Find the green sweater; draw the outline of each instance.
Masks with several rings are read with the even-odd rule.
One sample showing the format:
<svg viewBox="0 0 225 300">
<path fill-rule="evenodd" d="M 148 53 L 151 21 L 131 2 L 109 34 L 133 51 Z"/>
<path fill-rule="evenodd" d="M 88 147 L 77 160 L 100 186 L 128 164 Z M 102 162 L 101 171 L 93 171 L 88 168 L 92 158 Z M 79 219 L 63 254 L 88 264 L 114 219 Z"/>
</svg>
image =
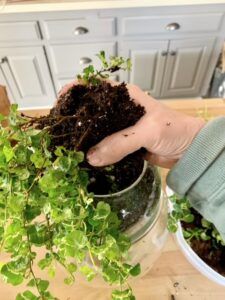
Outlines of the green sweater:
<svg viewBox="0 0 225 300">
<path fill-rule="evenodd" d="M 187 150 L 184 155 L 170 171 L 167 177 L 167 185 L 178 194 L 182 196 L 186 195 L 195 209 L 208 220 L 214 224 L 225 240 L 225 117 L 218 117 L 212 121 L 208 122 L 206 126 L 201 130 Z"/>
</svg>

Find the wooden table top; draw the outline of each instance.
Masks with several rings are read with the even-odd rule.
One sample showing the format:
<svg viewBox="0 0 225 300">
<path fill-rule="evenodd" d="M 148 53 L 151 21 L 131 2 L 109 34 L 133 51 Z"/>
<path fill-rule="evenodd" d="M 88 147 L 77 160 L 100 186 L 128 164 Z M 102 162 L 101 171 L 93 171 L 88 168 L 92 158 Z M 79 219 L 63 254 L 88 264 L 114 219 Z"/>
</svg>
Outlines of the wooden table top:
<svg viewBox="0 0 225 300">
<path fill-rule="evenodd" d="M 188 262 L 179 249 L 171 235 L 161 255 L 149 273 L 132 284 L 137 300 L 221 300 L 225 300 L 225 288 L 218 285 L 212 282 L 203 276 Z M 225 103 L 223 99 L 211 100 L 184 100 L 166 101 L 165 104 L 189 114 L 195 115 L 198 114 L 205 115 L 207 111 L 210 116 L 225 115 Z M 62 299 L 79 300 L 104 300 L 109 299 L 109 290 L 85 286 L 77 282 L 71 289 L 70 287 L 56 288 L 58 297 L 62 296 Z M 3 290 L 8 292 L 13 288 L 10 286 L 1 284 L 0 288 L 4 295 Z M 44 113 L 39 111 L 33 112 L 26 112 L 26 113 L 38 115 Z M 5 300 L 13 300 L 13 298 L 5 298 L 0 295 L 0 299 Z M 162 170 L 163 176 L 165 178 L 167 170 Z M 69 298 L 64 297 L 67 294 Z"/>
</svg>

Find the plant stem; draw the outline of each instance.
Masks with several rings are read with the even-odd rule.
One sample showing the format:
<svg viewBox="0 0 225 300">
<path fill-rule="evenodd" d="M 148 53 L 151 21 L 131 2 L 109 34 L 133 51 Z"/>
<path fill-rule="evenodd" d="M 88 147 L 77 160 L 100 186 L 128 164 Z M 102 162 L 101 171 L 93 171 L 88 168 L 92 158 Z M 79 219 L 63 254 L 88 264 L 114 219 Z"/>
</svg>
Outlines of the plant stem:
<svg viewBox="0 0 225 300">
<path fill-rule="evenodd" d="M 31 273 L 35 283 L 35 285 L 39 294 L 41 298 L 41 300 L 45 300 L 43 294 L 40 289 L 38 285 L 37 279 L 34 273 L 32 266 L 33 265 L 32 250 L 28 232 L 27 229 L 27 224 L 25 214 L 25 209 L 23 212 L 24 229 L 26 233 L 27 241 L 29 252 L 29 267 L 30 273 Z M 39 177 L 42 170 L 42 168 L 41 168 L 36 175 L 33 181 L 30 186 L 26 192 L 26 199 L 25 208 L 28 204 L 30 191 L 33 189 L 32 188 Z M 44 167 L 44 163 L 45 163 L 44 161 L 43 165 Z"/>
<path fill-rule="evenodd" d="M 4 243 L 5 239 L 4 234 L 5 236 L 5 232 L 7 221 L 7 215 L 8 197 L 5 197 L 5 203 L 4 218 L 3 233 L 2 242 L 1 240 L 0 249 L 0 253 L 1 253 Z M 11 198 L 12 190 L 12 178 L 10 178 L 10 184 L 9 195 Z M 9 176 L 8 177 L 9 179 Z"/>
<path fill-rule="evenodd" d="M 51 227 L 50 222 L 50 220 L 49 215 L 45 215 L 47 224 L 47 228 L 49 235 L 50 247 L 50 251 L 52 255 L 52 256 L 56 261 L 57 262 L 63 266 L 63 267 L 69 274 L 73 279 L 74 281 L 75 279 L 75 278 L 73 274 L 68 270 L 66 266 L 61 260 L 59 256 L 56 252 L 54 252 L 53 248 L 52 239 L 52 235 L 50 227 Z"/>
<path fill-rule="evenodd" d="M 94 267 L 97 272 L 98 269 L 96 265 L 93 257 L 91 252 L 90 248 L 88 248 L 89 254 L 89 256 Z"/>
<path fill-rule="evenodd" d="M 45 299 L 38 285 L 37 279 L 35 275 L 32 267 L 33 263 L 32 253 L 31 242 L 30 244 L 29 234 L 28 234 L 26 225 L 25 216 L 24 218 L 24 228 L 26 232 L 27 241 L 29 252 L 29 270 L 34 280 L 36 288 L 38 292 L 40 297 L 41 297 L 41 300 L 45 300 Z"/>
</svg>

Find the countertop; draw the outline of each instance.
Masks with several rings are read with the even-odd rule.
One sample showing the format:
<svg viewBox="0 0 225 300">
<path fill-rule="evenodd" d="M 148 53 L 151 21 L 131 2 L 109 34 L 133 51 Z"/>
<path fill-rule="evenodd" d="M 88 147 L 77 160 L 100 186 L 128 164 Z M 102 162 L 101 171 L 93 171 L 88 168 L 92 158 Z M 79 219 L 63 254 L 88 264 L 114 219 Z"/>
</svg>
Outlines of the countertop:
<svg viewBox="0 0 225 300">
<path fill-rule="evenodd" d="M 169 300 L 173 299 L 178 300 L 225 300 L 225 288 L 218 285 L 212 282 L 203 276 L 188 262 L 179 249 L 171 235 L 159 259 L 155 262 L 154 266 L 143 278 L 136 280 L 132 284 L 137 300 Z M 109 299 L 110 289 L 106 288 L 91 287 L 77 279 L 76 283 L 71 287 L 63 285 L 63 279 L 65 275 L 62 271 L 53 288 L 53 292 L 61 299 L 80 300 L 104 300 Z M 198 115 L 212 117 L 220 115 L 225 115 L 225 99 L 188 100 L 186 99 L 174 100 L 162 101 L 167 105 L 172 108 L 194 116 Z M 15 294 L 21 290 L 21 287 L 14 289 L 11 285 L 7 285 L 0 280 L 1 300 L 11 300 L 15 299 Z M 36 116 L 46 114 L 47 110 L 23 111 L 28 115 Z M 162 174 L 164 183 L 167 172 L 167 169 L 162 169 Z"/>
<path fill-rule="evenodd" d="M 143 278 L 132 283 L 137 300 L 169 300 L 173 299 L 177 300 L 210 300 L 214 299 L 221 300 L 225 300 L 225 288 L 218 285 L 212 282 L 203 276 L 188 262 L 179 249 L 171 235 L 160 257 L 155 263 L 153 268 Z M 180 99 L 178 100 L 163 100 L 163 103 L 172 108 L 193 116 L 199 115 L 203 117 L 206 116 L 212 118 L 221 115 L 225 115 L 225 99 L 217 99 L 195 100 Z M 60 288 L 60 282 L 58 289 L 55 287 L 56 294 L 61 299 L 65 299 L 65 293 L 70 296 L 70 300 L 80 299 L 93 300 L 104 300 L 109 299 L 110 290 L 106 288 L 104 289 L 91 287 L 86 284 L 81 284 L 78 279 L 77 282 L 73 287 Z M 8 295 L 12 290 L 12 287 L 0 284 L 0 287 L 2 295 Z M 45 111 L 24 111 L 28 115 L 38 115 L 47 113 L 46 109 Z M 167 173 L 167 169 L 162 169 L 163 182 L 165 183 L 165 178 Z M 8 300 L 12 300 L 14 298 L 8 298 Z"/>
<path fill-rule="evenodd" d="M 7 0 L 0 0 L 0 14 L 13 13 L 37 12 L 60 11 L 84 10 L 95 9 L 106 9 L 129 8 L 146 7 L 169 6 L 197 5 L 210 4 L 225 4 L 225 0 L 161 0 L 73 0 L 46 0 L 42 1 L 38 0 Z"/>
</svg>

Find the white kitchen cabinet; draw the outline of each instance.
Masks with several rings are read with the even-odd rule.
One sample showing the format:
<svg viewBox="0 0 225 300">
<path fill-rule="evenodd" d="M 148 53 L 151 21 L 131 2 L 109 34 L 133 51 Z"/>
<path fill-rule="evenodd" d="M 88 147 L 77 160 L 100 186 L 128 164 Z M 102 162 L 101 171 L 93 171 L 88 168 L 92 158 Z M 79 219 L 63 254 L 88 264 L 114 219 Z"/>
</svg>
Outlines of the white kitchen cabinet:
<svg viewBox="0 0 225 300">
<path fill-rule="evenodd" d="M 45 27 L 46 35 L 47 39 L 52 40 L 62 40 L 69 39 L 79 41 L 92 38 L 96 38 L 108 36 L 114 36 L 116 27 L 114 18 L 96 18 L 92 19 L 86 18 L 81 18 L 77 19 L 72 19 L 64 20 L 66 19 L 48 20 L 45 23 Z"/>
<path fill-rule="evenodd" d="M 0 65 L 1 71 L 13 98 L 13 102 L 17 102 L 19 106 L 24 108 L 29 107 L 35 107 L 52 106 L 55 98 L 55 93 L 43 47 L 41 46 L 35 46 L 31 47 L 25 46 L 27 47 L 6 47 L 0 48 Z"/>
<path fill-rule="evenodd" d="M 172 40 L 170 43 L 164 75 L 162 89 L 160 97 L 165 98 L 188 97 L 195 97 L 200 95 L 203 82 L 207 72 L 212 53 L 213 47 L 215 43 L 215 38 L 200 38 L 196 39 Z"/>
<path fill-rule="evenodd" d="M 123 43 L 121 51 L 121 55 L 125 57 L 129 57 L 132 62 L 132 68 L 130 72 L 125 74 L 121 71 L 121 76 L 124 80 L 139 86 L 144 90 L 146 90 L 156 97 L 160 97 L 160 92 L 164 71 L 166 59 L 166 54 L 168 51 L 168 41 L 135 41 L 131 42 Z"/>
<path fill-rule="evenodd" d="M 122 56 L 131 58 L 132 64 L 132 68 L 130 72 L 125 74 L 121 71 L 121 77 L 125 81 L 135 84 L 139 86 L 144 90 L 148 91 L 157 98 L 160 94 L 165 66 L 166 60 L 166 55 L 168 52 L 168 41 L 134 41 L 132 42 L 123 43 L 121 51 Z"/>
<path fill-rule="evenodd" d="M 15 102 L 12 100 L 14 100 L 12 95 L 10 87 L 9 87 L 5 77 L 2 71 L 1 66 L 0 64 L 0 84 L 6 87 L 7 87 L 7 92 L 8 98 L 9 98 L 11 103 Z"/>
<path fill-rule="evenodd" d="M 222 20 L 223 16 L 223 12 L 219 12 L 215 13 L 205 13 L 197 14 L 199 13 L 173 15 L 175 14 L 151 16 L 147 15 L 124 17 L 122 21 L 122 33 L 124 36 L 128 36 L 152 34 L 163 34 L 167 33 L 171 31 L 171 26 L 175 26 L 173 30 L 178 30 L 181 34 L 193 33 L 216 32 L 219 30 Z"/>
<path fill-rule="evenodd" d="M 206 95 L 217 62 L 225 39 L 225 4 L 216 5 L 201 5 L 154 7 L 141 7 L 126 9 L 119 7 L 115 9 L 100 9 L 61 11 L 51 11 L 32 13 L 1 14 L 0 29 L 0 84 L 6 85 L 10 99 L 19 104 L 20 108 L 49 107 L 54 103 L 56 93 L 63 85 L 72 80 L 77 73 L 81 73 L 83 68 L 90 64 L 99 69 L 99 61 L 95 54 L 104 49 L 107 56 L 116 55 L 131 58 L 133 66 L 131 72 L 114 74 L 121 81 L 127 81 L 138 85 L 144 90 L 150 92 L 156 99 L 201 97 Z"/>
<path fill-rule="evenodd" d="M 41 39 L 41 35 L 37 21 L 29 21 L 25 22 L 6 22 L 0 23 L 0 42 L 9 42 L 13 40 L 14 42 L 27 41 L 37 41 Z"/>
<path fill-rule="evenodd" d="M 116 55 L 115 48 L 115 43 L 88 43 L 80 44 L 68 43 L 66 44 L 58 44 L 50 46 L 50 59 L 52 60 L 53 70 L 57 77 L 61 78 L 65 78 L 72 77 L 82 72 L 83 69 L 92 63 L 96 68 L 101 68 L 101 64 L 99 59 L 96 55 L 103 49 L 107 55 Z"/>
<path fill-rule="evenodd" d="M 139 86 L 144 90 L 149 92 L 153 96 L 157 98 L 195 97 L 201 95 L 201 91 L 211 57 L 216 38 L 209 38 L 187 39 L 167 41 L 137 41 L 124 43 L 122 47 L 122 55 L 131 57 L 132 63 L 132 71 L 124 77 L 124 80 Z"/>
</svg>

